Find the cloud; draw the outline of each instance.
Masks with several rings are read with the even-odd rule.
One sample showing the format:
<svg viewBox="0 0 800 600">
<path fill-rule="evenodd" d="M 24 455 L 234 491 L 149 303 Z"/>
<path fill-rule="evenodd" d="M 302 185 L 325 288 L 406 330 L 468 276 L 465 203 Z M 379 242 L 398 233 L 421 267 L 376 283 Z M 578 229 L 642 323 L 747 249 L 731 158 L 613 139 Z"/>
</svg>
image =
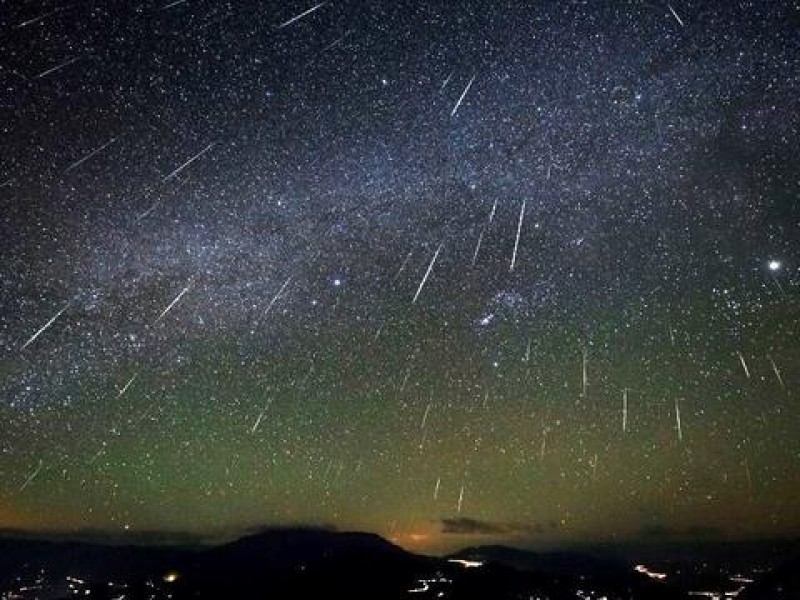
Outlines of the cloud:
<svg viewBox="0 0 800 600">
<path fill-rule="evenodd" d="M 466 518 L 444 518 L 440 520 L 442 534 L 457 535 L 492 535 L 515 536 L 527 536 L 538 535 L 557 529 L 557 525 L 554 521 L 543 524 L 525 524 L 505 522 L 491 522 L 464 517 Z"/>
<path fill-rule="evenodd" d="M 660 540 L 679 539 L 716 539 L 724 537 L 724 532 L 720 528 L 702 525 L 685 528 L 672 528 L 656 524 L 645 526 L 639 530 L 639 537 L 645 539 L 656 539 Z"/>
<path fill-rule="evenodd" d="M 158 531 L 108 532 L 99 530 L 85 529 L 67 531 L 55 530 L 44 530 L 38 531 L 8 528 L 0 528 L 0 538 L 52 541 L 57 542 L 77 542 L 102 545 L 125 545 L 158 546 L 162 545 L 195 546 L 204 545 L 207 541 L 206 537 L 195 533 L 174 531 Z"/>
<path fill-rule="evenodd" d="M 303 524 L 288 525 L 279 526 L 269 525 L 257 525 L 235 528 L 222 528 L 201 533 L 179 531 L 137 530 L 122 532 L 117 531 L 113 532 L 94 529 L 62 530 L 29 530 L 0 527 L 0 539 L 15 539 L 38 540 L 58 542 L 77 542 L 102 545 L 171 546 L 189 546 L 193 547 L 214 546 L 231 542 L 242 537 L 273 532 L 335 532 L 336 528 L 329 525 Z"/>
<path fill-rule="evenodd" d="M 504 533 L 505 529 L 501 525 L 469 518 L 445 518 L 441 520 L 442 527 L 441 531 L 445 534 L 474 535 L 491 535 Z"/>
</svg>

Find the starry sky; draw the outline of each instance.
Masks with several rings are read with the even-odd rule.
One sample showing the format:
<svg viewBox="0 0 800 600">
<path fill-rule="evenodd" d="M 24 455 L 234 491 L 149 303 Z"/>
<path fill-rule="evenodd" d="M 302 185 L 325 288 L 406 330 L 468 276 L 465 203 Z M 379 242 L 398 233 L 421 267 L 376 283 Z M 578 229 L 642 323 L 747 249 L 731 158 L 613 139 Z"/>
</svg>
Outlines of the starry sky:
<svg viewBox="0 0 800 600">
<path fill-rule="evenodd" d="M 199 0 L 67 3 L 60 0 L 10 2 L 0 19 L 0 529 L 46 532 L 228 536 L 263 526 L 318 525 L 377 532 L 408 548 L 429 552 L 489 541 L 544 545 L 601 541 L 764 537 L 800 533 L 800 40 L 800 9 L 795 2 L 610 1 L 570 2 L 343 0 L 315 3 Z"/>
</svg>

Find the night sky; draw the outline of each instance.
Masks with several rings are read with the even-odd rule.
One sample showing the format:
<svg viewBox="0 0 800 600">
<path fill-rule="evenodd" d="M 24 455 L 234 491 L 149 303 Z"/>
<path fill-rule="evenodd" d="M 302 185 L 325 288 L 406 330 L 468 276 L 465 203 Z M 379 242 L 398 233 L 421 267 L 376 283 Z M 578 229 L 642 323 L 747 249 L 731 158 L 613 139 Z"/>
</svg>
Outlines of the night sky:
<svg viewBox="0 0 800 600">
<path fill-rule="evenodd" d="M 410 549 L 431 551 L 491 541 L 546 545 L 616 540 L 747 538 L 800 533 L 800 6 L 792 1 L 441 2 L 404 0 L 295 2 L 185 0 L 59 2 L 7 1 L 0 12 L 0 528 L 40 532 L 89 531 L 115 536 L 180 535 L 220 538 L 266 526 L 322 525 L 376 532 Z"/>
</svg>

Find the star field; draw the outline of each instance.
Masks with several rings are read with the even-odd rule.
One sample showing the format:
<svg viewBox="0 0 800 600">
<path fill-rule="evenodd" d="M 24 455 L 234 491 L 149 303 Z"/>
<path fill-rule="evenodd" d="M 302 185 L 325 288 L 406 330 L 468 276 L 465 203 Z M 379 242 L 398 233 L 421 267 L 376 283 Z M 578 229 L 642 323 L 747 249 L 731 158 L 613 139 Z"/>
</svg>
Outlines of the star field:
<svg viewBox="0 0 800 600">
<path fill-rule="evenodd" d="M 265 525 L 321 524 L 380 533 L 409 548 L 437 551 L 484 537 L 539 545 L 609 540 L 781 536 L 800 530 L 799 287 L 800 9 L 792 2 L 327 2 L 181 1 L 114 3 L 16 2 L 0 15 L 0 525 L 6 529 L 227 536 Z"/>
</svg>

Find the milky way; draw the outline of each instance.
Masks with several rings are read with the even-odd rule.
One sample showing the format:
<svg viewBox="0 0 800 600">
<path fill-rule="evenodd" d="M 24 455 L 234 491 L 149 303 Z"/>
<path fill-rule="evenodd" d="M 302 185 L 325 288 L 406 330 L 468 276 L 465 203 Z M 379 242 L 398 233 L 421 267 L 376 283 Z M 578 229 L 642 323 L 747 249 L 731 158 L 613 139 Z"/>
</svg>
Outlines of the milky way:
<svg viewBox="0 0 800 600">
<path fill-rule="evenodd" d="M 799 289 L 800 13 L 791 2 L 360 2 L 96 2 L 17 2 L 0 15 L 0 528 L 224 536 L 266 525 L 315 524 L 379 532 L 409 547 L 433 550 L 493 538 L 532 544 L 709 536 L 748 537 L 800 531 Z"/>
</svg>

